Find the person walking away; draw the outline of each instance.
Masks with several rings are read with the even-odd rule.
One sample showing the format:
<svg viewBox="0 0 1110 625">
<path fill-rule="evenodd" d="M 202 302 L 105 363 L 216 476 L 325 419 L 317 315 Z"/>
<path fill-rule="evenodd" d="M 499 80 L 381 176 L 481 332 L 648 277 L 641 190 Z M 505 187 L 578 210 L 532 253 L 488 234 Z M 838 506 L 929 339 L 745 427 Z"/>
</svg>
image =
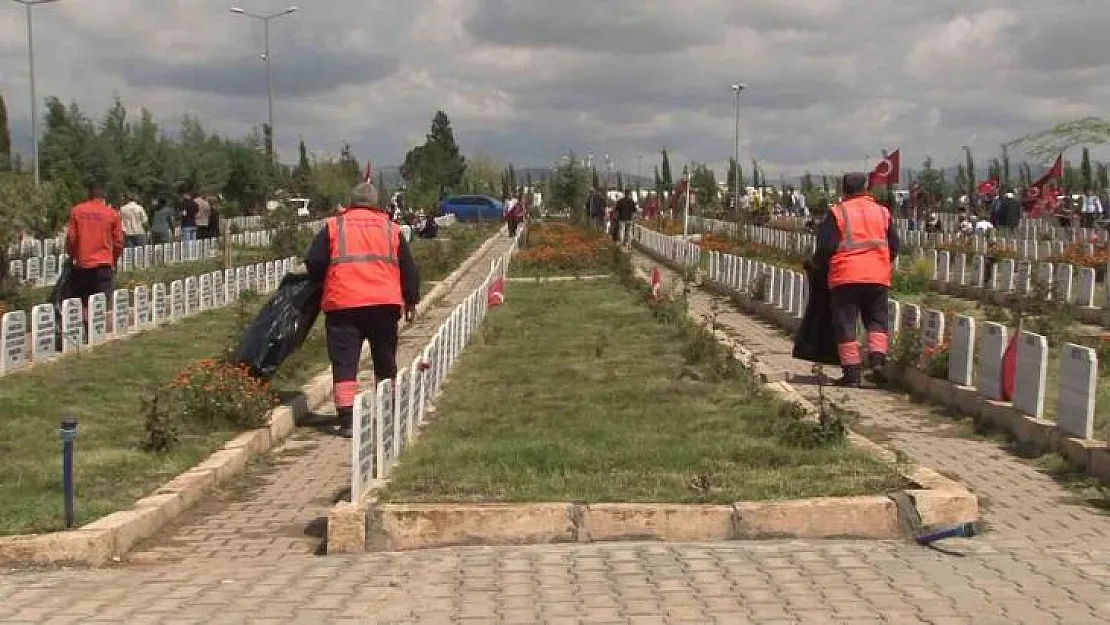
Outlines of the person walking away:
<svg viewBox="0 0 1110 625">
<path fill-rule="evenodd" d="M 525 209 L 523 202 L 516 198 L 510 198 L 506 215 L 509 238 L 516 237 L 520 224 L 524 221 Z"/>
<path fill-rule="evenodd" d="M 306 255 L 306 265 L 310 278 L 324 285 L 320 309 L 324 312 L 328 353 L 332 364 L 333 390 L 339 425 L 339 436 L 352 436 L 353 407 L 358 388 L 357 378 L 363 342 L 369 341 L 376 383 L 397 376 L 398 324 L 403 313 L 406 320 L 411 321 L 420 298 L 419 278 L 417 268 L 399 227 L 393 222 L 388 207 L 377 207 L 377 191 L 373 184 L 366 182 L 354 187 L 349 207 L 342 215 L 331 217 L 314 239 Z"/>
<path fill-rule="evenodd" d="M 120 209 L 120 213 L 125 240 L 126 247 L 135 247 L 143 244 L 149 222 L 146 210 L 137 202 L 137 198 L 133 194 L 128 196 L 128 202 Z"/>
<path fill-rule="evenodd" d="M 179 214 L 181 221 L 181 237 L 182 241 L 195 241 L 197 237 L 197 219 L 199 207 L 190 191 L 186 190 L 181 192 Z"/>
<path fill-rule="evenodd" d="M 209 227 L 210 221 L 211 206 L 207 199 L 201 195 L 197 195 L 194 200 L 197 206 L 196 221 L 196 230 L 198 239 L 209 239 L 211 235 Z"/>
<path fill-rule="evenodd" d="M 631 191 L 626 189 L 623 193 L 623 197 L 619 199 L 616 203 L 614 211 L 618 222 L 620 241 L 623 245 L 630 245 L 631 241 L 632 222 L 638 208 L 636 203 L 632 196 Z"/>
<path fill-rule="evenodd" d="M 174 217 L 172 209 L 164 198 L 159 198 L 156 202 L 154 211 L 151 221 L 152 244 L 164 244 L 170 242 L 174 227 Z"/>
<path fill-rule="evenodd" d="M 115 266 L 124 249 L 124 237 L 121 217 L 105 200 L 103 184 L 94 181 L 88 187 L 88 199 L 72 208 L 66 230 L 66 250 L 72 262 L 71 285 L 74 296 L 80 298 L 84 309 L 87 313 L 89 297 L 97 293 L 103 293 L 107 302 L 111 302 Z"/>
<path fill-rule="evenodd" d="M 594 227 L 598 230 L 605 231 L 605 225 L 606 202 L 604 196 L 596 189 L 592 189 L 587 203 L 590 218 Z"/>
<path fill-rule="evenodd" d="M 893 261 L 897 254 L 899 242 L 888 210 L 865 193 L 867 178 L 861 171 L 844 174 L 842 181 L 845 199 L 830 209 L 818 232 L 814 262 L 816 266 L 827 267 L 832 320 L 843 376 L 836 385 L 858 387 L 862 381 L 863 362 L 856 334 L 857 321 L 861 318 L 868 333 L 869 366 L 877 380 L 882 380 L 887 358 L 889 339 L 888 316 L 888 292 L 891 285 Z"/>
<path fill-rule="evenodd" d="M 219 198 L 213 197 L 208 198 L 209 207 L 209 221 L 208 226 L 209 234 L 209 238 L 218 238 L 221 234 L 221 225 L 220 223 L 221 217 L 219 213 Z"/>
</svg>

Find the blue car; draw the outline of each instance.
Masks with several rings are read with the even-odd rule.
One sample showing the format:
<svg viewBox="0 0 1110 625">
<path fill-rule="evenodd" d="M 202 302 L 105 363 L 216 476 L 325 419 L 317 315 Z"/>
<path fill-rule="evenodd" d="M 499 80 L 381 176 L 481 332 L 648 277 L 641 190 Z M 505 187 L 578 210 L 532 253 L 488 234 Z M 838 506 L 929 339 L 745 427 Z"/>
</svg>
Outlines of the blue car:
<svg viewBox="0 0 1110 625">
<path fill-rule="evenodd" d="M 439 203 L 439 215 L 454 214 L 460 222 L 500 221 L 503 217 L 504 207 L 502 202 L 494 198 L 483 195 L 461 195 L 449 197 Z"/>
</svg>

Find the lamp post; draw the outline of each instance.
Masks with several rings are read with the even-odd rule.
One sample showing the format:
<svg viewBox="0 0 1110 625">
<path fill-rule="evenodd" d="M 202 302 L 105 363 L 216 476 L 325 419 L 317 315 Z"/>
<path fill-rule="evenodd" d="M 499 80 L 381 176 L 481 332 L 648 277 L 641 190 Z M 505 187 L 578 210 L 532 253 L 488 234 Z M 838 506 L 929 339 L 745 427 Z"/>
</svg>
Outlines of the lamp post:
<svg viewBox="0 0 1110 625">
<path fill-rule="evenodd" d="M 739 200 L 740 196 L 740 166 L 739 162 L 740 150 L 740 98 L 742 91 L 746 89 L 746 84 L 742 83 L 732 84 L 732 89 L 735 94 L 735 123 L 734 154 L 735 166 L 733 174 L 733 183 L 734 187 L 733 196 L 733 210 L 738 216 L 740 204 Z"/>
<path fill-rule="evenodd" d="M 28 45 L 29 80 L 32 131 L 31 135 L 32 141 L 32 153 L 34 181 L 37 187 L 41 183 L 39 148 L 39 108 L 36 90 L 35 65 L 33 31 L 33 13 L 32 8 L 37 5 L 53 3 L 60 0 L 13 0 L 18 3 L 24 5 L 26 12 L 27 35 Z"/>
<path fill-rule="evenodd" d="M 270 14 L 257 14 L 249 12 L 239 7 L 230 7 L 230 12 L 263 21 L 264 29 L 264 50 L 260 56 L 266 64 L 268 103 L 268 121 L 270 154 L 271 160 L 275 159 L 275 137 L 273 119 L 273 85 L 269 43 L 269 32 L 270 20 L 297 12 L 298 8 L 295 4 L 282 11 Z"/>
</svg>

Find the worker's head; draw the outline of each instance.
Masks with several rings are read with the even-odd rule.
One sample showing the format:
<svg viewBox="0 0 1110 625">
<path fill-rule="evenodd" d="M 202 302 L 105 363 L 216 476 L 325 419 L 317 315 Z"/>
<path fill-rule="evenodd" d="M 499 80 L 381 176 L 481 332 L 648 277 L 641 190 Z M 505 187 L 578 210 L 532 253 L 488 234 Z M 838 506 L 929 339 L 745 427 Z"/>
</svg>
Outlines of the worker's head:
<svg viewBox="0 0 1110 625">
<path fill-rule="evenodd" d="M 378 193 L 376 187 L 370 182 L 362 182 L 355 186 L 351 193 L 350 206 L 355 206 L 367 208 L 376 208 L 378 204 Z"/>
<path fill-rule="evenodd" d="M 106 195 L 103 183 L 97 180 L 90 180 L 86 187 L 89 200 L 90 199 L 105 199 Z"/>
<path fill-rule="evenodd" d="M 861 194 L 866 191 L 867 179 L 866 175 L 861 172 L 848 172 L 843 175 L 842 180 L 842 187 L 844 196 L 852 196 Z"/>
</svg>

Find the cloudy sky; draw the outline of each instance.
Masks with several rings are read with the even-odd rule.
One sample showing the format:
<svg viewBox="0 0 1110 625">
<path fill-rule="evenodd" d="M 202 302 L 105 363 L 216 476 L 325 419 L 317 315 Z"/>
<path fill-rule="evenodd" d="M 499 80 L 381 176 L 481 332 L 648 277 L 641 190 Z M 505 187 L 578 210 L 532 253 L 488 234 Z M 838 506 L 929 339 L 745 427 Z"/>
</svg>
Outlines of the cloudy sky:
<svg viewBox="0 0 1110 625">
<path fill-rule="evenodd" d="M 271 43 L 275 79 L 277 143 L 289 159 L 300 136 L 318 153 L 335 153 L 343 139 L 351 142 L 360 157 L 395 165 L 411 145 L 421 142 L 435 109 L 447 111 L 464 151 L 544 167 L 569 150 L 614 158 L 616 168 L 635 173 L 641 152 L 646 176 L 666 145 L 675 164 L 691 159 L 721 166 L 733 152 L 735 100 L 729 85 L 740 80 L 749 86 L 741 98 L 741 158 L 758 158 L 771 176 L 859 168 L 885 148 L 901 147 L 905 166 L 916 166 L 929 153 L 942 163 L 954 163 L 969 142 L 983 163 L 1003 141 L 1077 117 L 1103 114 L 1110 97 L 1110 15 L 1103 0 L 935 0 L 924 2 L 855 0 L 299 0 L 299 12 L 272 22 Z M 227 11 L 235 3 L 218 0 L 63 0 L 35 9 L 38 95 L 57 95 L 99 115 L 116 92 L 129 107 L 145 106 L 169 124 L 190 110 L 218 133 L 242 134 L 266 118 L 266 87 L 260 24 Z M 0 2 L 0 90 L 8 102 L 16 145 L 29 145 L 29 125 L 25 22 L 21 6 Z M 240 0 L 240 6 L 255 12 L 279 11 L 289 5 L 278 0 Z"/>
</svg>

